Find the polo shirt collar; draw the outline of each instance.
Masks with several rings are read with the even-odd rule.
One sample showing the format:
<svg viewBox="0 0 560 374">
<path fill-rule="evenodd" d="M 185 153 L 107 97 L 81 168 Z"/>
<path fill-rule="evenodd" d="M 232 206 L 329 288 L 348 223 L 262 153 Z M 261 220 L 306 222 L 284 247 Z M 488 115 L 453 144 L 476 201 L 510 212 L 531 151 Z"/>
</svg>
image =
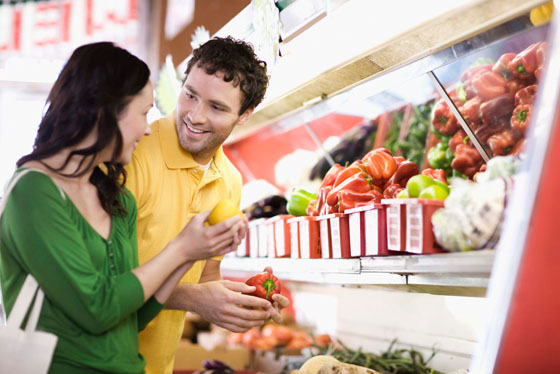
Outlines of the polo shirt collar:
<svg viewBox="0 0 560 374">
<path fill-rule="evenodd" d="M 179 142 L 175 121 L 175 113 L 174 111 L 169 115 L 162 119 L 159 129 L 160 133 L 160 144 L 166 165 L 170 169 L 185 169 L 199 167 L 199 164 L 195 161 L 190 153 L 182 148 Z M 215 164 L 218 172 L 222 170 L 227 159 L 223 151 L 223 147 L 220 147 L 214 156 L 210 169 L 213 169 Z"/>
</svg>

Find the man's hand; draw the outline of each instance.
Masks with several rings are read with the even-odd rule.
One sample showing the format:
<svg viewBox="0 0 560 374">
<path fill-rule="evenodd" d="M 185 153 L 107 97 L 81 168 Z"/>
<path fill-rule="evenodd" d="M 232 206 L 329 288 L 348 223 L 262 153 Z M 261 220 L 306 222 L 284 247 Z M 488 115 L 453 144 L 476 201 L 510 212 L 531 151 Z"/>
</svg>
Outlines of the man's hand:
<svg viewBox="0 0 560 374">
<path fill-rule="evenodd" d="M 278 306 L 274 306 L 267 300 L 244 294 L 254 292 L 256 287 L 246 285 L 245 283 L 226 280 L 221 280 L 193 285 L 189 285 L 189 296 L 191 297 L 190 310 L 199 314 L 207 321 L 234 332 L 244 332 L 251 328 L 263 325 L 267 321 L 272 318 L 276 321 L 281 318 L 279 312 Z M 275 295 L 281 298 L 278 301 L 276 297 L 274 304 L 280 305 L 284 305 L 287 299 L 280 295 Z"/>
<path fill-rule="evenodd" d="M 280 312 L 280 310 L 289 306 L 289 301 L 284 295 L 276 294 L 272 296 L 273 303 L 272 304 L 273 307 L 271 317 L 276 323 L 282 323 L 283 319 Z M 267 272 L 273 275 L 273 271 L 270 266 L 266 266 L 263 272 Z"/>
</svg>

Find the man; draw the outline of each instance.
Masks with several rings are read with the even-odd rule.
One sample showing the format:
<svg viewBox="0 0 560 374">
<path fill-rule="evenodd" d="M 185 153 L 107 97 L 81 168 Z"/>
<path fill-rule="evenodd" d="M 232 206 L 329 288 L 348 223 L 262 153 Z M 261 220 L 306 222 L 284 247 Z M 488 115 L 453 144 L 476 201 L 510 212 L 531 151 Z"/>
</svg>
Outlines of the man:
<svg viewBox="0 0 560 374">
<path fill-rule="evenodd" d="M 162 249 L 186 224 L 194 214 L 210 210 L 220 199 L 229 198 L 240 203 L 242 180 L 240 174 L 223 153 L 222 145 L 235 127 L 245 123 L 264 96 L 268 83 L 266 64 L 258 59 L 249 44 L 229 38 L 213 38 L 194 51 L 186 71 L 186 79 L 182 87 L 174 114 L 152 123 L 152 136 L 142 138 L 127 169 L 127 186 L 136 197 L 138 208 L 138 243 L 140 264 L 146 262 Z M 171 374 L 175 352 L 182 334 L 186 310 L 196 312 L 208 321 L 231 331 L 240 332 L 262 324 L 270 318 L 281 322 L 279 309 L 288 305 L 288 299 L 277 294 L 272 305 L 266 300 L 243 294 L 255 290 L 243 283 L 220 280 L 220 257 L 210 260 L 196 262 L 173 292 L 163 311 L 152 321 L 140 335 L 140 351 L 146 358 L 148 374 Z M 246 222 L 238 236 L 243 237 L 247 230 Z"/>
</svg>

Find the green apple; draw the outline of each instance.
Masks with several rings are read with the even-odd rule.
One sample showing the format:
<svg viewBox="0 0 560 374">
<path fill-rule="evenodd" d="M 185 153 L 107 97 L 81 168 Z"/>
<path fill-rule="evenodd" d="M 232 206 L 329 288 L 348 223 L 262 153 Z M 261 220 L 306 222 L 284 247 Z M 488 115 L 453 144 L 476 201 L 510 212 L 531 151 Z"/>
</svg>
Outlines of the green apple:
<svg viewBox="0 0 560 374">
<path fill-rule="evenodd" d="M 409 197 L 414 198 L 419 197 L 421 191 L 429 186 L 433 185 L 434 181 L 431 177 L 424 175 L 419 174 L 412 177 L 408 180 L 406 187 L 407 192 Z"/>
<path fill-rule="evenodd" d="M 422 190 L 418 198 L 425 199 L 440 200 L 444 200 L 447 198 L 448 194 L 448 190 L 438 185 L 434 184 L 430 186 L 429 186 Z"/>
<path fill-rule="evenodd" d="M 399 198 L 409 198 L 408 194 L 407 189 L 404 189 L 402 190 L 398 193 L 396 197 Z"/>
<path fill-rule="evenodd" d="M 439 180 L 435 179 L 434 180 L 434 184 L 441 187 L 446 190 L 447 194 L 449 194 L 450 190 L 449 186 L 445 183 Z"/>
</svg>

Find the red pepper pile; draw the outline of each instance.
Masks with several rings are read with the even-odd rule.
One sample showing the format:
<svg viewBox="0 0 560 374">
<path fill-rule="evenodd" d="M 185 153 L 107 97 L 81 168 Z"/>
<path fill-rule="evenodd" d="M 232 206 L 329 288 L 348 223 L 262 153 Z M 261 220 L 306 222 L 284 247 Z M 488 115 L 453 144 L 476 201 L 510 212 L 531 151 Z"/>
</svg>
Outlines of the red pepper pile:
<svg viewBox="0 0 560 374">
<path fill-rule="evenodd" d="M 380 202 L 384 198 L 395 198 L 400 191 L 405 188 L 409 178 L 419 173 L 418 165 L 399 156 L 394 157 L 390 151 L 384 148 L 379 148 L 371 151 L 361 159 L 355 161 L 347 167 L 336 164 L 332 166 L 325 176 L 317 194 L 317 199 L 310 202 L 307 209 L 308 215 L 313 216 L 342 212 L 348 209 Z"/>
<path fill-rule="evenodd" d="M 456 95 L 451 95 L 460 112 L 483 145 L 491 155 L 517 154 L 521 152 L 527 128 L 531 115 L 537 89 L 537 83 L 540 79 L 547 47 L 547 42 L 540 42 L 531 45 L 518 54 L 504 53 L 495 64 L 480 65 L 472 67 L 462 73 L 460 78 L 466 101 L 457 100 Z M 440 134 L 451 137 L 448 144 L 455 154 L 451 165 L 454 169 L 470 177 L 480 170 L 483 160 L 458 125 L 446 103 L 441 99 L 435 106 L 432 118 L 432 125 Z"/>
</svg>

